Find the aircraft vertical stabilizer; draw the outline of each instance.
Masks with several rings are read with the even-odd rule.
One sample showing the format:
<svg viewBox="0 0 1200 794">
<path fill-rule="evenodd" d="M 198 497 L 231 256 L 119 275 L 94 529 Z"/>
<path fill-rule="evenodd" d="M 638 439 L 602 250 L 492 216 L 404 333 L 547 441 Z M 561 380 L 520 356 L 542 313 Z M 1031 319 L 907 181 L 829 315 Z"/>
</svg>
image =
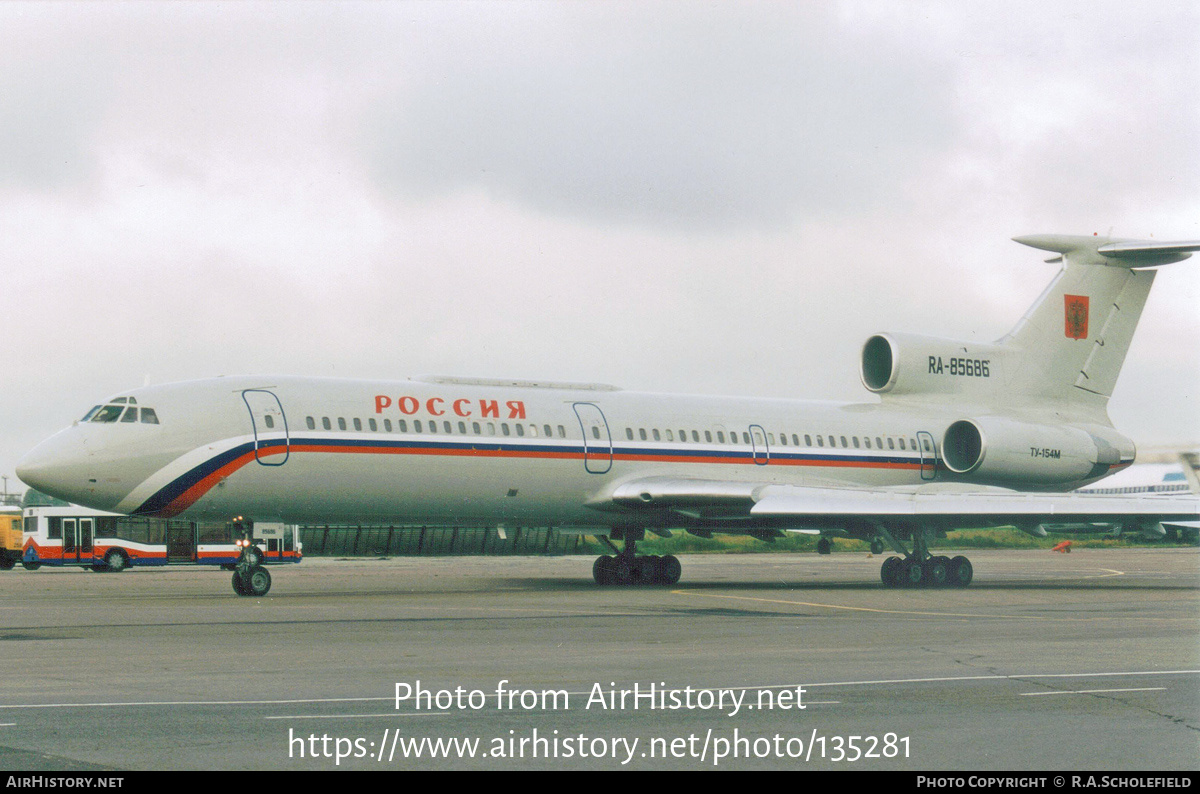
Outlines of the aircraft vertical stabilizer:
<svg viewBox="0 0 1200 794">
<path fill-rule="evenodd" d="M 1060 402 L 1103 410 L 1112 393 L 1156 273 L 1147 268 L 1187 259 L 1192 251 L 1200 250 L 1200 242 L 1168 243 L 1058 235 L 1015 237 L 1016 242 L 1062 254 L 1051 261 L 1063 261 L 1063 269 L 1011 332 L 996 343 L 1010 351 L 1006 382 L 1011 392 L 1034 401 Z"/>
</svg>

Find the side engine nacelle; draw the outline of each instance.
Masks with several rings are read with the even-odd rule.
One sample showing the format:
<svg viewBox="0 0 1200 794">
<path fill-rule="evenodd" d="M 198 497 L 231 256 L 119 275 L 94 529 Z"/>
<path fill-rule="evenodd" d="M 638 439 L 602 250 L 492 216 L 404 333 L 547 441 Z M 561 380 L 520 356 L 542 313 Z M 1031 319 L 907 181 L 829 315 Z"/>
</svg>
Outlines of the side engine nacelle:
<svg viewBox="0 0 1200 794">
<path fill-rule="evenodd" d="M 1000 417 L 984 417 L 956 421 L 948 427 L 943 438 L 942 455 L 945 466 L 952 472 L 974 482 L 997 485 L 1053 488 L 1070 486 L 1094 480 L 1108 473 L 1110 467 L 1119 464 L 1124 456 L 1133 457 L 1133 443 L 1111 431 L 1104 438 L 1077 427 L 1034 424 Z"/>
<path fill-rule="evenodd" d="M 997 345 L 966 342 L 909 334 L 889 333 L 871 335 L 862 349 L 860 374 L 864 386 L 873 393 L 894 395 L 987 393 L 1003 383 L 1004 358 L 1011 352 Z"/>
</svg>

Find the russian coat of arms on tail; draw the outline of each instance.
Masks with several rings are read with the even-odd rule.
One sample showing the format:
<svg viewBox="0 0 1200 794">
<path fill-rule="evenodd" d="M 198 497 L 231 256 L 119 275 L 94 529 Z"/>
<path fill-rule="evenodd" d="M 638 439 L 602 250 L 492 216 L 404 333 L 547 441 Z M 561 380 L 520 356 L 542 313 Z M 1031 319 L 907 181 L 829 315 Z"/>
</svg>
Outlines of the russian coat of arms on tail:
<svg viewBox="0 0 1200 794">
<path fill-rule="evenodd" d="M 1089 300 L 1088 296 L 1071 295 L 1067 293 L 1064 297 L 1065 303 L 1065 336 L 1074 339 L 1083 339 L 1087 338 L 1088 326 Z"/>
</svg>

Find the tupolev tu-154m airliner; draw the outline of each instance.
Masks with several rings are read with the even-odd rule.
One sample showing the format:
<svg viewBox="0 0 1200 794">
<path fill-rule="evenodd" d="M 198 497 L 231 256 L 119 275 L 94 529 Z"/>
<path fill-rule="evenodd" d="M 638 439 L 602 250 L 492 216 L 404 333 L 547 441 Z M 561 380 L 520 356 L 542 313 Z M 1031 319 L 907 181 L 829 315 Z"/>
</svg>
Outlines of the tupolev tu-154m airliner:
<svg viewBox="0 0 1200 794">
<path fill-rule="evenodd" d="M 1042 524 L 1195 521 L 1200 515 L 1196 496 L 1139 498 L 1065 493 L 1132 464 L 1135 445 L 1112 427 L 1106 408 L 1156 272 L 1153 268 L 1188 258 L 1200 245 L 1043 234 L 1015 240 L 1056 254 L 1062 269 L 1010 333 L 990 344 L 884 332 L 867 338 L 860 356 L 861 382 L 878 399 L 858 404 L 637 393 L 606 385 L 439 377 L 376 381 L 278 377 L 230 377 L 145 387 L 113 396 L 31 451 L 17 466 L 20 479 L 45 493 L 101 510 L 148 516 L 303 523 L 380 520 L 477 527 L 541 526 L 597 536 L 615 552 L 597 559 L 592 569 L 597 584 L 676 583 L 681 573 L 678 558 L 637 555 L 646 533 L 739 534 L 770 541 L 788 532 L 819 534 L 818 551 L 828 552 L 830 536 L 862 539 L 897 552 L 880 569 L 884 586 L 967 586 L 974 573 L 968 558 L 932 555 L 929 541 L 955 529 L 1014 525 L 1038 535 Z M 269 573 L 250 559 L 233 574 L 238 594 L 263 594 L 270 586 Z"/>
</svg>

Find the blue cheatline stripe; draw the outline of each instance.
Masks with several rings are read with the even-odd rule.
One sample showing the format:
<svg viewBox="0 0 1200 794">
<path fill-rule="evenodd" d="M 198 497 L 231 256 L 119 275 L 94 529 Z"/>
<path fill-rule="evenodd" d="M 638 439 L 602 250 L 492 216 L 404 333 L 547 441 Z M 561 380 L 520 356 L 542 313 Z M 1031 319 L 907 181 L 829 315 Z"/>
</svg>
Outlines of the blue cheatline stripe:
<svg viewBox="0 0 1200 794">
<path fill-rule="evenodd" d="M 288 447 L 292 453 L 326 450 L 333 453 L 369 454 L 400 451 L 418 454 L 470 453 L 517 454 L 524 456 L 584 457 L 585 447 L 577 443 L 557 444 L 511 440 L 505 441 L 444 441 L 427 438 L 376 439 L 313 437 L 294 437 L 289 440 L 273 439 L 260 442 L 258 450 L 283 450 Z M 231 472 L 255 459 L 255 443 L 246 442 L 216 455 L 186 472 L 158 491 L 134 511 L 134 515 L 154 515 L 169 509 L 173 503 L 205 479 L 227 466 L 234 466 Z M 614 458 L 637 458 L 647 461 L 717 463 L 754 461 L 755 454 L 749 449 L 698 449 L 682 446 L 673 448 L 612 446 L 605 445 L 589 449 L 591 455 L 607 455 L 611 452 Z M 841 455 L 833 453 L 799 453 L 774 450 L 769 454 L 770 462 L 815 465 L 849 465 L 891 467 L 920 465 L 920 459 L 890 455 L 880 456 L 861 454 Z"/>
</svg>

